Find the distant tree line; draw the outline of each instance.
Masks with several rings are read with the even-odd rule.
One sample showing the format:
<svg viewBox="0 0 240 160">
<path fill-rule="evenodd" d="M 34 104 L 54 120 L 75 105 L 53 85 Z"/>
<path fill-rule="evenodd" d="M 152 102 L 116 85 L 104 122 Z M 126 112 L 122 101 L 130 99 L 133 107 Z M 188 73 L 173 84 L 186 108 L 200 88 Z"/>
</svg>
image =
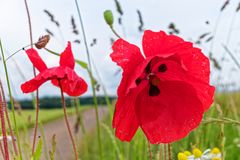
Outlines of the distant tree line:
<svg viewBox="0 0 240 160">
<path fill-rule="evenodd" d="M 40 108 L 44 109 L 48 109 L 61 108 L 62 106 L 61 102 L 61 98 L 59 97 L 44 97 L 40 99 Z M 18 105 L 19 103 L 21 107 L 21 109 L 34 109 L 34 105 L 33 107 L 34 102 L 33 101 L 28 99 L 26 99 L 18 101 Z M 91 105 L 89 106 L 93 105 L 93 97 L 83 97 L 79 98 L 80 105 L 82 106 Z M 74 99 L 71 97 L 65 99 L 67 107 L 72 107 L 76 104 L 74 104 Z M 98 104 L 101 105 L 106 105 L 106 101 L 104 96 L 99 96 L 98 98 L 97 96 Z M 111 103 L 113 103 L 116 98 L 117 97 L 109 97 Z M 8 106 L 10 106 L 9 104 Z"/>
</svg>

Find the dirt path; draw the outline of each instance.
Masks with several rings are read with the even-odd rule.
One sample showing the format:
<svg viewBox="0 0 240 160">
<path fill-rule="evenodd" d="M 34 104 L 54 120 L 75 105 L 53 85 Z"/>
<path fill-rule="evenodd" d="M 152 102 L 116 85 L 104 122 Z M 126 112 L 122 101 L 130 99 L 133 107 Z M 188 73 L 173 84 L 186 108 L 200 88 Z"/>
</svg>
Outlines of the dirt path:
<svg viewBox="0 0 240 160">
<path fill-rule="evenodd" d="M 45 136 L 47 144 L 47 153 L 51 148 L 51 140 L 53 135 L 55 134 L 56 136 L 57 148 L 55 160 L 69 160 L 73 159 L 73 151 L 70 139 L 69 138 L 67 130 L 64 119 L 58 119 L 60 120 L 53 121 L 43 125 L 44 128 Z M 87 133 L 92 132 L 96 127 L 96 121 L 95 110 L 93 109 L 89 109 L 85 111 L 83 111 L 82 116 L 83 122 Z M 100 107 L 99 110 L 99 119 L 102 120 L 107 116 L 108 112 L 107 107 Z M 76 116 L 69 116 L 69 121 L 71 125 L 72 130 L 74 133 L 74 125 L 76 122 Z M 81 131 L 74 135 L 78 138 L 78 143 L 80 143 L 83 136 L 82 132 Z M 33 136 L 33 129 L 31 129 L 30 132 L 31 140 Z M 42 160 L 47 160 L 44 155 L 44 152 L 42 155 Z M 38 136 L 42 136 L 39 130 L 38 135 Z"/>
</svg>

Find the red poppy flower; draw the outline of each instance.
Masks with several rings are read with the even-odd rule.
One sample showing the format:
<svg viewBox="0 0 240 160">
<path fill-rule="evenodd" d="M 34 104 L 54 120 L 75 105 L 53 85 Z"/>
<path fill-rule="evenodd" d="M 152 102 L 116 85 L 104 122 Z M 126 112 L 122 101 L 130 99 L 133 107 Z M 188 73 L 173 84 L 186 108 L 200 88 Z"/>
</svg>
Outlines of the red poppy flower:
<svg viewBox="0 0 240 160">
<path fill-rule="evenodd" d="M 160 143 L 168 143 L 179 140 L 187 135 L 200 124 L 204 112 L 209 108 L 213 101 L 213 97 L 215 88 L 209 85 L 210 67 L 208 58 L 198 48 L 194 48 L 193 44 L 173 35 L 167 35 L 163 32 L 154 32 L 147 30 L 144 34 L 142 44 L 145 57 L 141 54 L 140 49 L 136 46 L 127 42 L 122 39 L 117 40 L 113 45 L 113 53 L 110 55 L 113 61 L 117 63 L 123 70 L 122 79 L 117 92 L 118 96 L 113 121 L 113 126 L 116 136 L 121 140 L 130 141 L 140 126 L 150 142 L 155 144 Z"/>
<path fill-rule="evenodd" d="M 35 49 L 32 48 L 27 50 L 26 51 L 27 54 L 32 63 L 33 63 L 34 67 L 38 69 L 40 73 L 34 78 L 29 81 L 28 81 L 21 85 L 21 88 L 24 93 L 27 93 L 32 92 L 36 90 L 45 82 L 49 80 L 51 80 L 52 84 L 58 87 L 59 87 L 59 83 L 61 83 L 62 90 L 70 96 L 78 96 L 84 93 L 87 89 L 87 85 L 85 81 L 80 77 L 78 76 L 74 70 L 75 62 L 72 52 L 70 42 L 68 42 L 68 46 L 66 48 L 60 56 L 60 66 L 56 67 L 48 68 Z"/>
</svg>

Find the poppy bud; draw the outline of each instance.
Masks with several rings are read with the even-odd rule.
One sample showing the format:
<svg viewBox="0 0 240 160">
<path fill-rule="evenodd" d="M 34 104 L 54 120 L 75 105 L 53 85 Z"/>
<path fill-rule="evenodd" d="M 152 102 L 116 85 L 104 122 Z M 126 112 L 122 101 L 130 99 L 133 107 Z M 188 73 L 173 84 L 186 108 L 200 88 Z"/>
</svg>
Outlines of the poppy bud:
<svg viewBox="0 0 240 160">
<path fill-rule="evenodd" d="M 50 36 L 49 35 L 45 35 L 45 36 L 40 37 L 37 43 L 35 43 L 36 48 L 41 49 L 45 47 L 49 41 L 50 40 Z"/>
<path fill-rule="evenodd" d="M 104 18 L 107 24 L 111 27 L 112 27 L 114 20 L 113 15 L 111 10 L 106 10 L 104 13 Z"/>
</svg>

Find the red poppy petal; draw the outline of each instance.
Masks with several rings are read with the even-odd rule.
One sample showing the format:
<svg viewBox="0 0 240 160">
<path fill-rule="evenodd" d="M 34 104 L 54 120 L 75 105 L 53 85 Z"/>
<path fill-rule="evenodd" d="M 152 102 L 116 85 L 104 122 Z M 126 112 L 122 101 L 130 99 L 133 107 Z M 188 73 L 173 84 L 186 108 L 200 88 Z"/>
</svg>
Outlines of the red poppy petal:
<svg viewBox="0 0 240 160">
<path fill-rule="evenodd" d="M 21 88 L 24 93 L 28 93 L 32 92 L 36 90 L 45 82 L 52 79 L 64 78 L 66 74 L 65 74 L 64 70 L 60 67 L 54 67 L 52 68 L 46 69 L 38 74 L 36 77 L 28 81 L 21 85 Z"/>
<path fill-rule="evenodd" d="M 64 78 L 60 80 L 63 92 L 67 93 L 70 96 L 79 96 L 87 91 L 88 86 L 86 82 L 80 77 L 76 74 L 76 72 L 72 70 L 67 67 L 63 67 L 65 68 L 59 71 L 58 70 L 60 76 L 61 75 L 63 74 L 59 72 L 63 72 L 64 72 L 65 78 Z M 53 84 L 58 87 L 59 87 L 59 80 L 55 79 L 52 79 L 52 84 Z"/>
<path fill-rule="evenodd" d="M 147 57 L 154 56 L 163 56 L 176 54 L 174 55 L 179 56 L 182 62 L 189 72 L 195 77 L 207 83 L 209 83 L 210 71 L 209 59 L 200 51 L 202 50 L 193 47 L 192 43 L 184 41 L 184 40 L 177 36 L 173 35 L 168 35 L 164 32 L 163 31 L 157 32 L 155 32 L 148 30 L 144 32 L 143 40 L 142 43 L 144 52 Z"/>
<path fill-rule="evenodd" d="M 144 60 L 144 58 L 141 53 L 139 48 L 136 46 L 127 42 L 122 39 L 118 39 L 113 45 L 112 47 L 113 51 L 110 56 L 114 62 L 115 62 L 120 66 L 121 66 L 124 71 L 131 70 L 134 68 Z"/>
<path fill-rule="evenodd" d="M 205 111 L 210 107 L 213 102 L 215 87 L 210 86 L 209 84 L 196 78 L 190 73 L 187 71 L 185 71 L 179 62 L 171 60 L 168 60 L 172 58 L 170 56 L 169 58 L 162 60 L 161 60 L 156 64 L 155 65 L 153 69 L 153 72 L 156 73 L 160 80 L 165 81 L 182 81 L 188 83 L 193 86 L 196 90 L 197 94 L 203 105 Z M 167 69 L 166 70 L 165 72 L 160 72 L 158 71 L 159 67 L 163 64 L 165 64 Z"/>
<path fill-rule="evenodd" d="M 132 138 L 137 130 L 139 126 L 137 118 L 135 112 L 134 104 L 136 96 L 131 93 L 130 92 L 129 96 L 120 98 L 120 96 L 118 99 L 116 105 L 116 107 L 113 120 L 113 128 L 115 128 L 115 134 L 120 140 L 125 141 L 131 141 Z"/>
<path fill-rule="evenodd" d="M 138 47 L 125 41 L 121 39 L 119 39 L 114 43 L 112 47 L 113 51 L 110 56 L 114 62 L 116 62 L 123 70 L 123 75 L 122 73 L 123 78 L 118 89 L 118 95 L 128 94 L 127 93 L 131 86 L 138 77 L 136 76 L 141 74 L 142 70 L 136 68 L 143 65 L 142 64 L 144 61 L 144 59 Z"/>
<path fill-rule="evenodd" d="M 33 92 L 38 89 L 41 85 L 47 81 L 47 79 L 43 78 L 42 77 L 38 75 L 38 76 L 28 81 L 21 85 L 21 89 L 23 93 L 29 93 Z"/>
<path fill-rule="evenodd" d="M 137 96 L 144 88 L 147 84 L 146 80 L 145 82 L 141 83 L 138 88 L 131 89 L 127 95 L 123 96 L 124 95 L 119 96 L 116 105 L 112 125 L 114 129 L 115 127 L 115 133 L 118 138 L 123 141 L 130 141 L 134 135 L 137 130 L 139 126 L 138 120 L 136 116 L 135 109 L 135 104 Z"/>
<path fill-rule="evenodd" d="M 37 75 L 36 77 L 29 81 L 21 85 L 21 88 L 24 93 L 27 93 L 32 92 L 38 89 L 42 84 L 48 80 L 52 80 L 52 82 L 55 86 L 59 87 L 59 81 L 60 79 L 63 91 L 63 92 L 67 93 L 70 96 L 78 96 L 86 92 L 87 88 L 88 87 L 86 82 L 76 74 L 73 70 L 68 67 L 56 67 L 48 69 L 47 69 Z"/>
<path fill-rule="evenodd" d="M 167 55 L 175 53 L 180 49 L 185 49 L 191 47 L 192 47 L 192 43 L 186 42 L 182 39 L 179 37 L 172 35 L 168 35 L 164 32 L 162 31 L 158 32 L 154 32 L 149 30 L 146 30 L 144 33 L 142 43 L 143 48 L 145 56 L 147 57 L 160 55 L 161 56 Z"/>
<path fill-rule="evenodd" d="M 161 143 L 170 143 L 174 141 L 178 140 L 188 135 L 190 131 L 191 131 L 199 125 L 202 119 L 203 114 L 203 110 L 201 101 L 197 97 L 195 89 L 190 85 L 184 82 L 170 81 L 166 82 L 161 82 L 159 86 L 160 94 L 157 96 L 149 97 L 149 85 L 138 95 L 136 102 L 136 106 L 135 110 L 141 127 L 150 142 L 154 144 Z"/>
<path fill-rule="evenodd" d="M 60 58 L 60 66 L 64 67 L 68 67 L 72 69 L 74 69 L 75 64 L 75 60 L 71 49 L 71 44 L 69 41 L 68 44 L 64 51 L 61 53 Z"/>
<path fill-rule="evenodd" d="M 37 51 L 35 49 L 31 48 L 27 50 L 26 51 L 26 52 L 30 60 L 34 66 L 36 68 L 41 72 L 45 70 L 46 68 L 47 70 L 47 67 L 45 63 L 39 55 Z"/>
<path fill-rule="evenodd" d="M 187 70 L 191 75 L 200 80 L 206 83 L 209 83 L 210 75 L 210 62 L 208 58 L 202 53 L 200 49 L 195 48 L 191 48 L 189 49 L 184 50 L 180 50 L 179 49 L 178 54 L 181 58 L 182 62 L 187 69 Z"/>
</svg>

